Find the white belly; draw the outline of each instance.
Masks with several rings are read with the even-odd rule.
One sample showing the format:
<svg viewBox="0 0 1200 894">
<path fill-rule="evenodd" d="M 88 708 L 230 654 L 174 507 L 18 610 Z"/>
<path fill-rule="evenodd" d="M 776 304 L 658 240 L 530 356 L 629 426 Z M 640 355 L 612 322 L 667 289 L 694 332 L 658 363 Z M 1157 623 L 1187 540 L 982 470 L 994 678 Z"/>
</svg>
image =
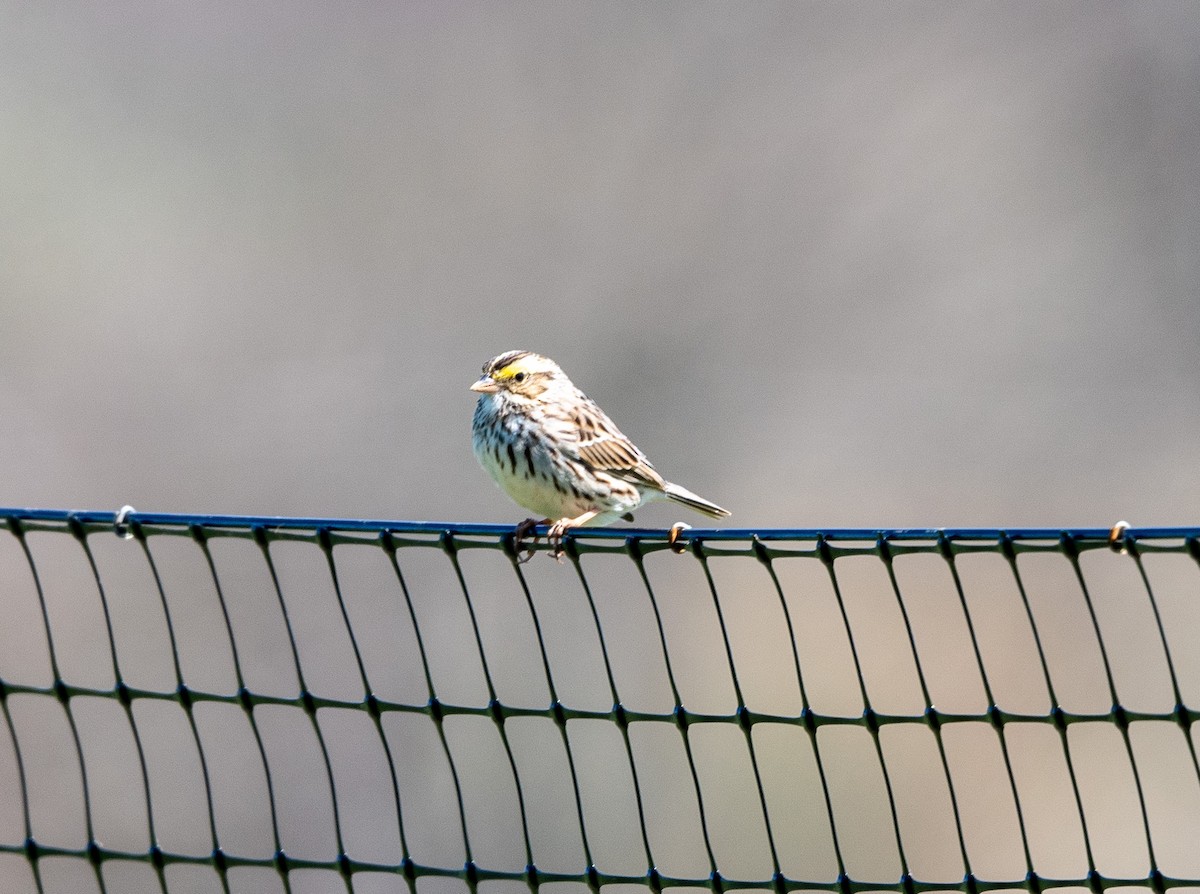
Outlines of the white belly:
<svg viewBox="0 0 1200 894">
<path fill-rule="evenodd" d="M 507 434 L 502 442 L 475 438 L 474 451 L 480 464 L 511 499 L 537 516 L 555 520 L 573 518 L 595 510 L 599 513 L 588 525 L 606 524 L 637 508 L 648 495 L 624 482 L 619 482 L 602 473 L 586 485 L 581 481 L 573 481 L 565 474 L 561 456 L 557 465 L 540 441 L 532 436 L 530 421 L 516 414 L 506 420 Z M 511 453 L 507 444 L 514 445 Z"/>
</svg>

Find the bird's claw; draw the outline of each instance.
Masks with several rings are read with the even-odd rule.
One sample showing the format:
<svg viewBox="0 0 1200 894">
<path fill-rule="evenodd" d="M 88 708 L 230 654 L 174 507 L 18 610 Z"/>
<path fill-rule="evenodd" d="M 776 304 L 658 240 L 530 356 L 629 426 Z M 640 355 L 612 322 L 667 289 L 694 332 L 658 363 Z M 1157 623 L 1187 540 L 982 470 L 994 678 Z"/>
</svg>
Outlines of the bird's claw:
<svg viewBox="0 0 1200 894">
<path fill-rule="evenodd" d="M 534 534 L 532 545 L 521 555 L 525 540 L 529 535 L 540 524 L 544 524 L 547 520 L 537 520 L 533 518 L 527 518 L 516 526 L 513 537 L 513 550 L 517 557 L 518 564 L 523 564 L 529 561 L 535 554 L 537 545 L 540 541 L 540 536 Z"/>
<path fill-rule="evenodd" d="M 522 557 L 521 553 L 526 539 L 538 525 L 549 525 L 547 542 L 551 549 L 549 555 L 560 563 L 564 554 L 563 540 L 569 530 L 582 524 L 596 515 L 594 511 L 575 518 L 563 518 L 553 522 L 549 518 L 538 520 L 529 518 L 518 524 L 514 530 L 512 545 L 519 564 L 524 564 L 534 555 L 536 546 L 541 540 L 535 533 L 532 544 Z"/>
<path fill-rule="evenodd" d="M 548 535 L 548 542 L 552 549 L 550 554 L 552 558 L 561 563 L 564 552 L 562 541 L 569 527 L 561 521 L 553 524 L 550 528 Z"/>
</svg>

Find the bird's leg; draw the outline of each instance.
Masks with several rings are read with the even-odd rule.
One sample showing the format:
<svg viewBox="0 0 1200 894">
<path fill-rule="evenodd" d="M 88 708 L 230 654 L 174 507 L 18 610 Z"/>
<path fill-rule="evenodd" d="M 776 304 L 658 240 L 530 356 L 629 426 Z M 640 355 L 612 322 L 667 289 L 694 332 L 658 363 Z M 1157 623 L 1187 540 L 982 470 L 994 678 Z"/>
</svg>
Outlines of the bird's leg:
<svg viewBox="0 0 1200 894">
<path fill-rule="evenodd" d="M 532 518 L 527 518 L 516 526 L 514 533 L 513 546 L 519 564 L 523 564 L 531 559 L 535 553 L 534 548 L 541 538 L 535 535 L 533 539 L 534 546 L 531 546 L 523 557 L 520 555 L 525 538 L 539 525 L 551 523 L 549 518 L 539 520 Z"/>
<path fill-rule="evenodd" d="M 591 510 L 573 518 L 562 518 L 551 525 L 548 536 L 548 541 L 552 548 L 551 556 L 560 561 L 563 553 L 562 544 L 562 539 L 568 529 L 584 525 L 600 514 L 598 510 Z"/>
</svg>

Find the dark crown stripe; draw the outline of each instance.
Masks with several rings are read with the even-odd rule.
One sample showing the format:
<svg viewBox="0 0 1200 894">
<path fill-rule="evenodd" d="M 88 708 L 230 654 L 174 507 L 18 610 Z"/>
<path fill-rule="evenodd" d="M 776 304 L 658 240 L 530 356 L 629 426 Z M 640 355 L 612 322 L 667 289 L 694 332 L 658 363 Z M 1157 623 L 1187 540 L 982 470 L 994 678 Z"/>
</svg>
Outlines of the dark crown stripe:
<svg viewBox="0 0 1200 894">
<path fill-rule="evenodd" d="M 485 369 L 488 374 L 492 374 L 504 368 L 513 362 L 524 357 L 530 356 L 532 352 L 521 350 L 514 350 L 501 355 L 493 360 Z"/>
</svg>

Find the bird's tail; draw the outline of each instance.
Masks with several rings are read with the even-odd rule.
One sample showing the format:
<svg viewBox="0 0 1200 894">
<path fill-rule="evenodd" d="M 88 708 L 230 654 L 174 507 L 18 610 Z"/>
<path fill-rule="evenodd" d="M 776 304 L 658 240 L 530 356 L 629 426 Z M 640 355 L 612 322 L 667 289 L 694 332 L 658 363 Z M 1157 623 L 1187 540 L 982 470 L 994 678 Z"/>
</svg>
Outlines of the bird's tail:
<svg viewBox="0 0 1200 894">
<path fill-rule="evenodd" d="M 678 485 L 668 482 L 663 491 L 669 499 L 682 504 L 702 514 L 712 518 L 723 518 L 731 515 L 729 511 L 697 495 Z"/>
</svg>

